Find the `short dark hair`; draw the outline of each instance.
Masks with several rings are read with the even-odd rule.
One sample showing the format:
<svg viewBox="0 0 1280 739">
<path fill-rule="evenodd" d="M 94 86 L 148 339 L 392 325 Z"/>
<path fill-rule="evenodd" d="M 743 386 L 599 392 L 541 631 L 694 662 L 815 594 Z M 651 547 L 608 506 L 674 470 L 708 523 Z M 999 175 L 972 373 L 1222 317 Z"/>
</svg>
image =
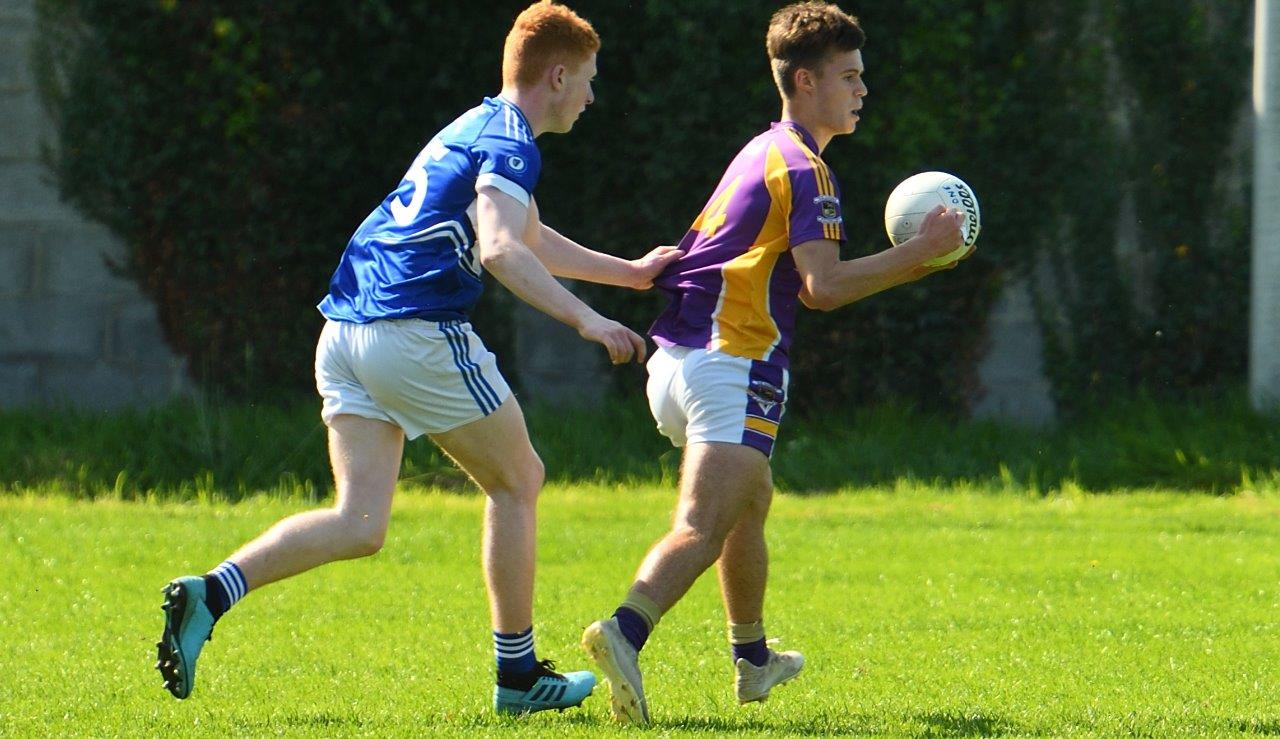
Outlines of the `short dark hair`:
<svg viewBox="0 0 1280 739">
<path fill-rule="evenodd" d="M 865 42 L 865 35 L 854 16 L 847 14 L 836 5 L 818 0 L 810 0 L 789 5 L 777 11 L 771 19 L 766 38 L 766 47 L 776 81 L 783 95 L 789 97 L 795 93 L 794 72 L 799 68 L 816 69 L 829 52 L 842 52 L 861 49 Z"/>
</svg>

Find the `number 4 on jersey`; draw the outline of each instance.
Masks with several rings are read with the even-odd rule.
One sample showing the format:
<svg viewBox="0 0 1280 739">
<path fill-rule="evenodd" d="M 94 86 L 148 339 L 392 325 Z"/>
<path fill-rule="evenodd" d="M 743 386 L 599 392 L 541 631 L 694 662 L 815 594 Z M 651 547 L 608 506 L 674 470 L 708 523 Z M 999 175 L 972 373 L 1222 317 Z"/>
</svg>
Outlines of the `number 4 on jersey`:
<svg viewBox="0 0 1280 739">
<path fill-rule="evenodd" d="M 739 175 L 710 203 L 694 224 L 693 228 L 708 238 L 714 236 L 716 232 L 727 221 L 727 209 L 732 197 L 741 183 L 743 177 Z"/>
</svg>

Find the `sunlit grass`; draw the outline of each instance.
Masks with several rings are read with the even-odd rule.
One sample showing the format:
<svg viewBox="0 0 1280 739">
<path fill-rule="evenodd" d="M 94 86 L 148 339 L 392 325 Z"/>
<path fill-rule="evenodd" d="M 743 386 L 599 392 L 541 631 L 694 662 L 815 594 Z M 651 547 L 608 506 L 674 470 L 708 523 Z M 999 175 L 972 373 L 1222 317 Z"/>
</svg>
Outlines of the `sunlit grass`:
<svg viewBox="0 0 1280 739">
<path fill-rule="evenodd" d="M 768 630 L 810 660 L 803 676 L 764 704 L 738 708 L 732 698 L 722 613 L 713 577 L 705 577 L 662 623 L 642 658 L 658 735 L 1183 735 L 1273 733 L 1280 729 L 1280 497 L 1255 492 L 1220 498 L 1151 491 L 1099 496 L 1071 490 L 1051 496 L 903 483 L 815 496 L 781 495 L 772 512 Z M 490 715 L 492 659 L 479 559 L 480 496 L 409 490 L 398 499 L 386 548 L 374 558 L 331 566 L 251 594 L 221 623 L 208 645 L 193 698 L 179 703 L 162 690 L 151 664 L 161 623 L 159 588 L 172 576 L 206 570 L 246 539 L 304 503 L 275 494 L 237 504 L 84 502 L 27 493 L 0 500 L 0 735 L 614 735 L 602 690 L 576 710 L 513 721 Z M 542 500 L 536 622 L 539 652 L 572 670 L 587 664 L 575 644 L 583 625 L 613 610 L 646 548 L 667 523 L 673 493 L 657 485 L 552 485 Z"/>
</svg>

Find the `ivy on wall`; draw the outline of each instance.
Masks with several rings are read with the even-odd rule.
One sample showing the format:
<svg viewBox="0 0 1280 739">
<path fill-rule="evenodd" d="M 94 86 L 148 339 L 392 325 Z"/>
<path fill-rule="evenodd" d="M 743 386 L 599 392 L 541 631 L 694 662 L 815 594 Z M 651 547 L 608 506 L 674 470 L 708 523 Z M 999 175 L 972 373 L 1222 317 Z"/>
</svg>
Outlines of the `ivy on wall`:
<svg viewBox="0 0 1280 739">
<path fill-rule="evenodd" d="M 981 197 L 985 224 L 979 252 L 962 266 L 836 312 L 802 315 L 793 373 L 799 408 L 835 409 L 887 398 L 958 412 L 972 394 L 986 316 L 1006 276 L 1037 269 L 1052 381 L 1065 405 L 1146 384 L 1190 389 L 1241 376 L 1243 329 L 1244 212 L 1217 208 L 1235 107 L 1247 84 L 1245 13 L 1231 1 L 1070 0 L 1050 6 L 1025 0 L 920 1 L 909 3 L 843 3 L 861 17 L 870 39 L 864 51 L 870 93 L 857 135 L 835 139 L 824 155 L 842 184 L 851 258 L 888 247 L 882 225 L 883 200 L 898 181 L 918 171 L 943 168 L 967 180 Z M 168 0 L 38 0 L 41 78 L 61 139 L 51 156 L 64 196 L 120 235 L 130 249 L 125 269 L 155 298 L 166 333 L 203 383 L 243 396 L 261 398 L 311 387 L 311 356 L 321 320 L 314 309 L 349 234 L 398 179 L 419 148 L 439 127 L 499 87 L 501 39 L 524 2 L 491 1 L 482 14 L 463 3 L 195 2 Z M 603 38 L 596 102 L 570 135 L 540 138 L 545 164 L 538 195 L 545 220 L 584 244 L 629 257 L 682 237 L 737 149 L 779 114 L 763 48 L 764 28 L 777 2 L 729 0 L 660 3 L 584 0 L 570 4 L 595 23 Z M 654 295 L 587 287 L 584 294 L 603 311 L 643 329 L 662 307 Z M 493 285 L 475 319 L 501 358 L 509 358 L 511 297 Z M 1138 260 L 1153 277 L 1139 286 L 1114 237 L 1125 191 L 1141 221 Z M 1109 94 L 1132 85 L 1131 103 L 1117 108 Z"/>
<path fill-rule="evenodd" d="M 1079 132 L 1062 140 L 1062 156 L 1050 162 L 1051 179 L 1059 189 L 1054 206 L 1058 227 L 1037 245 L 1045 268 L 1037 272 L 1052 380 L 1060 405 L 1068 409 L 1096 404 L 1139 387 L 1158 395 L 1215 392 L 1243 380 L 1248 342 L 1248 276 L 1249 252 L 1247 192 L 1235 180 L 1246 172 L 1240 126 L 1249 83 L 1251 12 L 1246 3 L 1075 0 L 1057 5 L 1052 34 L 1043 41 L 1044 52 L 1062 60 L 1055 83 L 1064 103 L 1046 129 L 1066 131 L 1074 122 Z"/>
</svg>

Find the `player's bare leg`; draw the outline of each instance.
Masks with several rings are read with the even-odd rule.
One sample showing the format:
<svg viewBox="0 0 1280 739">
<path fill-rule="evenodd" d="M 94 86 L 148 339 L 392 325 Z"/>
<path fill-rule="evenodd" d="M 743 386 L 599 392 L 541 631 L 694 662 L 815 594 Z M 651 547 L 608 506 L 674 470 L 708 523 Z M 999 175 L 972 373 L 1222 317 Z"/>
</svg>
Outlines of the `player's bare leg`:
<svg viewBox="0 0 1280 739">
<path fill-rule="evenodd" d="M 679 499 L 671 530 L 647 554 L 626 599 L 611 618 L 589 624 L 583 636 L 583 645 L 604 674 L 610 685 L 612 714 L 620 721 L 642 725 L 650 722 L 637 655 L 658 619 L 683 596 L 695 580 L 716 561 L 745 509 L 768 499 L 769 461 L 760 451 L 739 444 L 710 442 L 688 445 L 684 454 Z M 763 593 L 762 581 L 756 588 Z"/>
<path fill-rule="evenodd" d="M 369 556 L 381 549 L 388 526 L 391 504 L 403 454 L 404 435 L 399 427 L 386 422 L 340 413 L 329 424 L 329 452 L 335 480 L 336 498 L 333 507 L 299 513 L 284 519 L 240 549 L 229 558 L 239 566 L 251 590 L 333 561 Z"/>
<path fill-rule="evenodd" d="M 737 523 L 727 538 L 717 564 L 722 596 L 729 623 L 729 638 L 734 652 L 735 694 L 741 703 L 765 700 L 771 688 L 793 678 L 803 666 L 803 656 L 796 652 L 775 652 L 767 647 L 763 619 L 763 607 L 768 568 L 767 549 L 764 532 L 768 512 L 772 497 L 772 479 L 766 479 L 757 497 L 749 501 Z"/>
<path fill-rule="evenodd" d="M 757 450 L 740 444 L 711 442 L 692 444 L 686 448 L 681 477 L 680 495 L 671 530 L 647 554 L 638 571 L 632 590 L 646 596 L 664 613 L 684 595 L 696 579 L 718 559 L 729 535 L 747 508 L 768 495 L 770 477 L 767 457 Z"/>
<path fill-rule="evenodd" d="M 491 415 L 451 431 L 431 437 L 481 488 L 487 496 L 482 547 L 482 557 L 499 666 L 498 685 L 495 689 L 495 709 L 501 712 L 520 713 L 579 705 L 590 693 L 596 681 L 591 672 L 556 673 L 549 662 L 537 662 L 533 653 L 532 612 L 536 548 L 536 507 L 544 476 L 543 464 L 532 447 L 519 404 L 512 395 Z"/>
<path fill-rule="evenodd" d="M 396 479 L 398 475 L 404 438 L 400 428 L 384 422 L 340 413 L 330 421 L 329 438 L 330 455 L 336 483 L 336 501 L 332 508 L 304 512 L 284 519 L 234 553 L 208 577 L 190 576 L 176 579 L 165 587 L 165 626 L 158 648 L 157 669 L 161 672 L 165 686 L 176 698 L 188 698 L 194 685 L 196 663 L 218 617 L 251 588 L 265 585 L 332 561 L 370 555 L 379 550 L 384 540 Z"/>
<path fill-rule="evenodd" d="M 487 496 L 483 533 L 482 560 L 489 596 L 492 626 L 496 632 L 519 632 L 531 626 L 536 547 L 536 503 L 543 481 L 544 468 L 529 439 L 521 409 L 514 397 L 510 397 L 499 409 L 487 417 L 453 430 L 430 437 L 477 483 Z"/>
<path fill-rule="evenodd" d="M 762 621 L 768 570 L 767 545 L 765 539 L 765 525 L 771 502 L 773 489 L 770 471 L 766 465 L 764 479 L 757 489 L 757 494 L 747 502 L 736 524 L 724 542 L 717 565 L 722 597 L 729 622 L 735 624 L 747 624 Z"/>
</svg>

